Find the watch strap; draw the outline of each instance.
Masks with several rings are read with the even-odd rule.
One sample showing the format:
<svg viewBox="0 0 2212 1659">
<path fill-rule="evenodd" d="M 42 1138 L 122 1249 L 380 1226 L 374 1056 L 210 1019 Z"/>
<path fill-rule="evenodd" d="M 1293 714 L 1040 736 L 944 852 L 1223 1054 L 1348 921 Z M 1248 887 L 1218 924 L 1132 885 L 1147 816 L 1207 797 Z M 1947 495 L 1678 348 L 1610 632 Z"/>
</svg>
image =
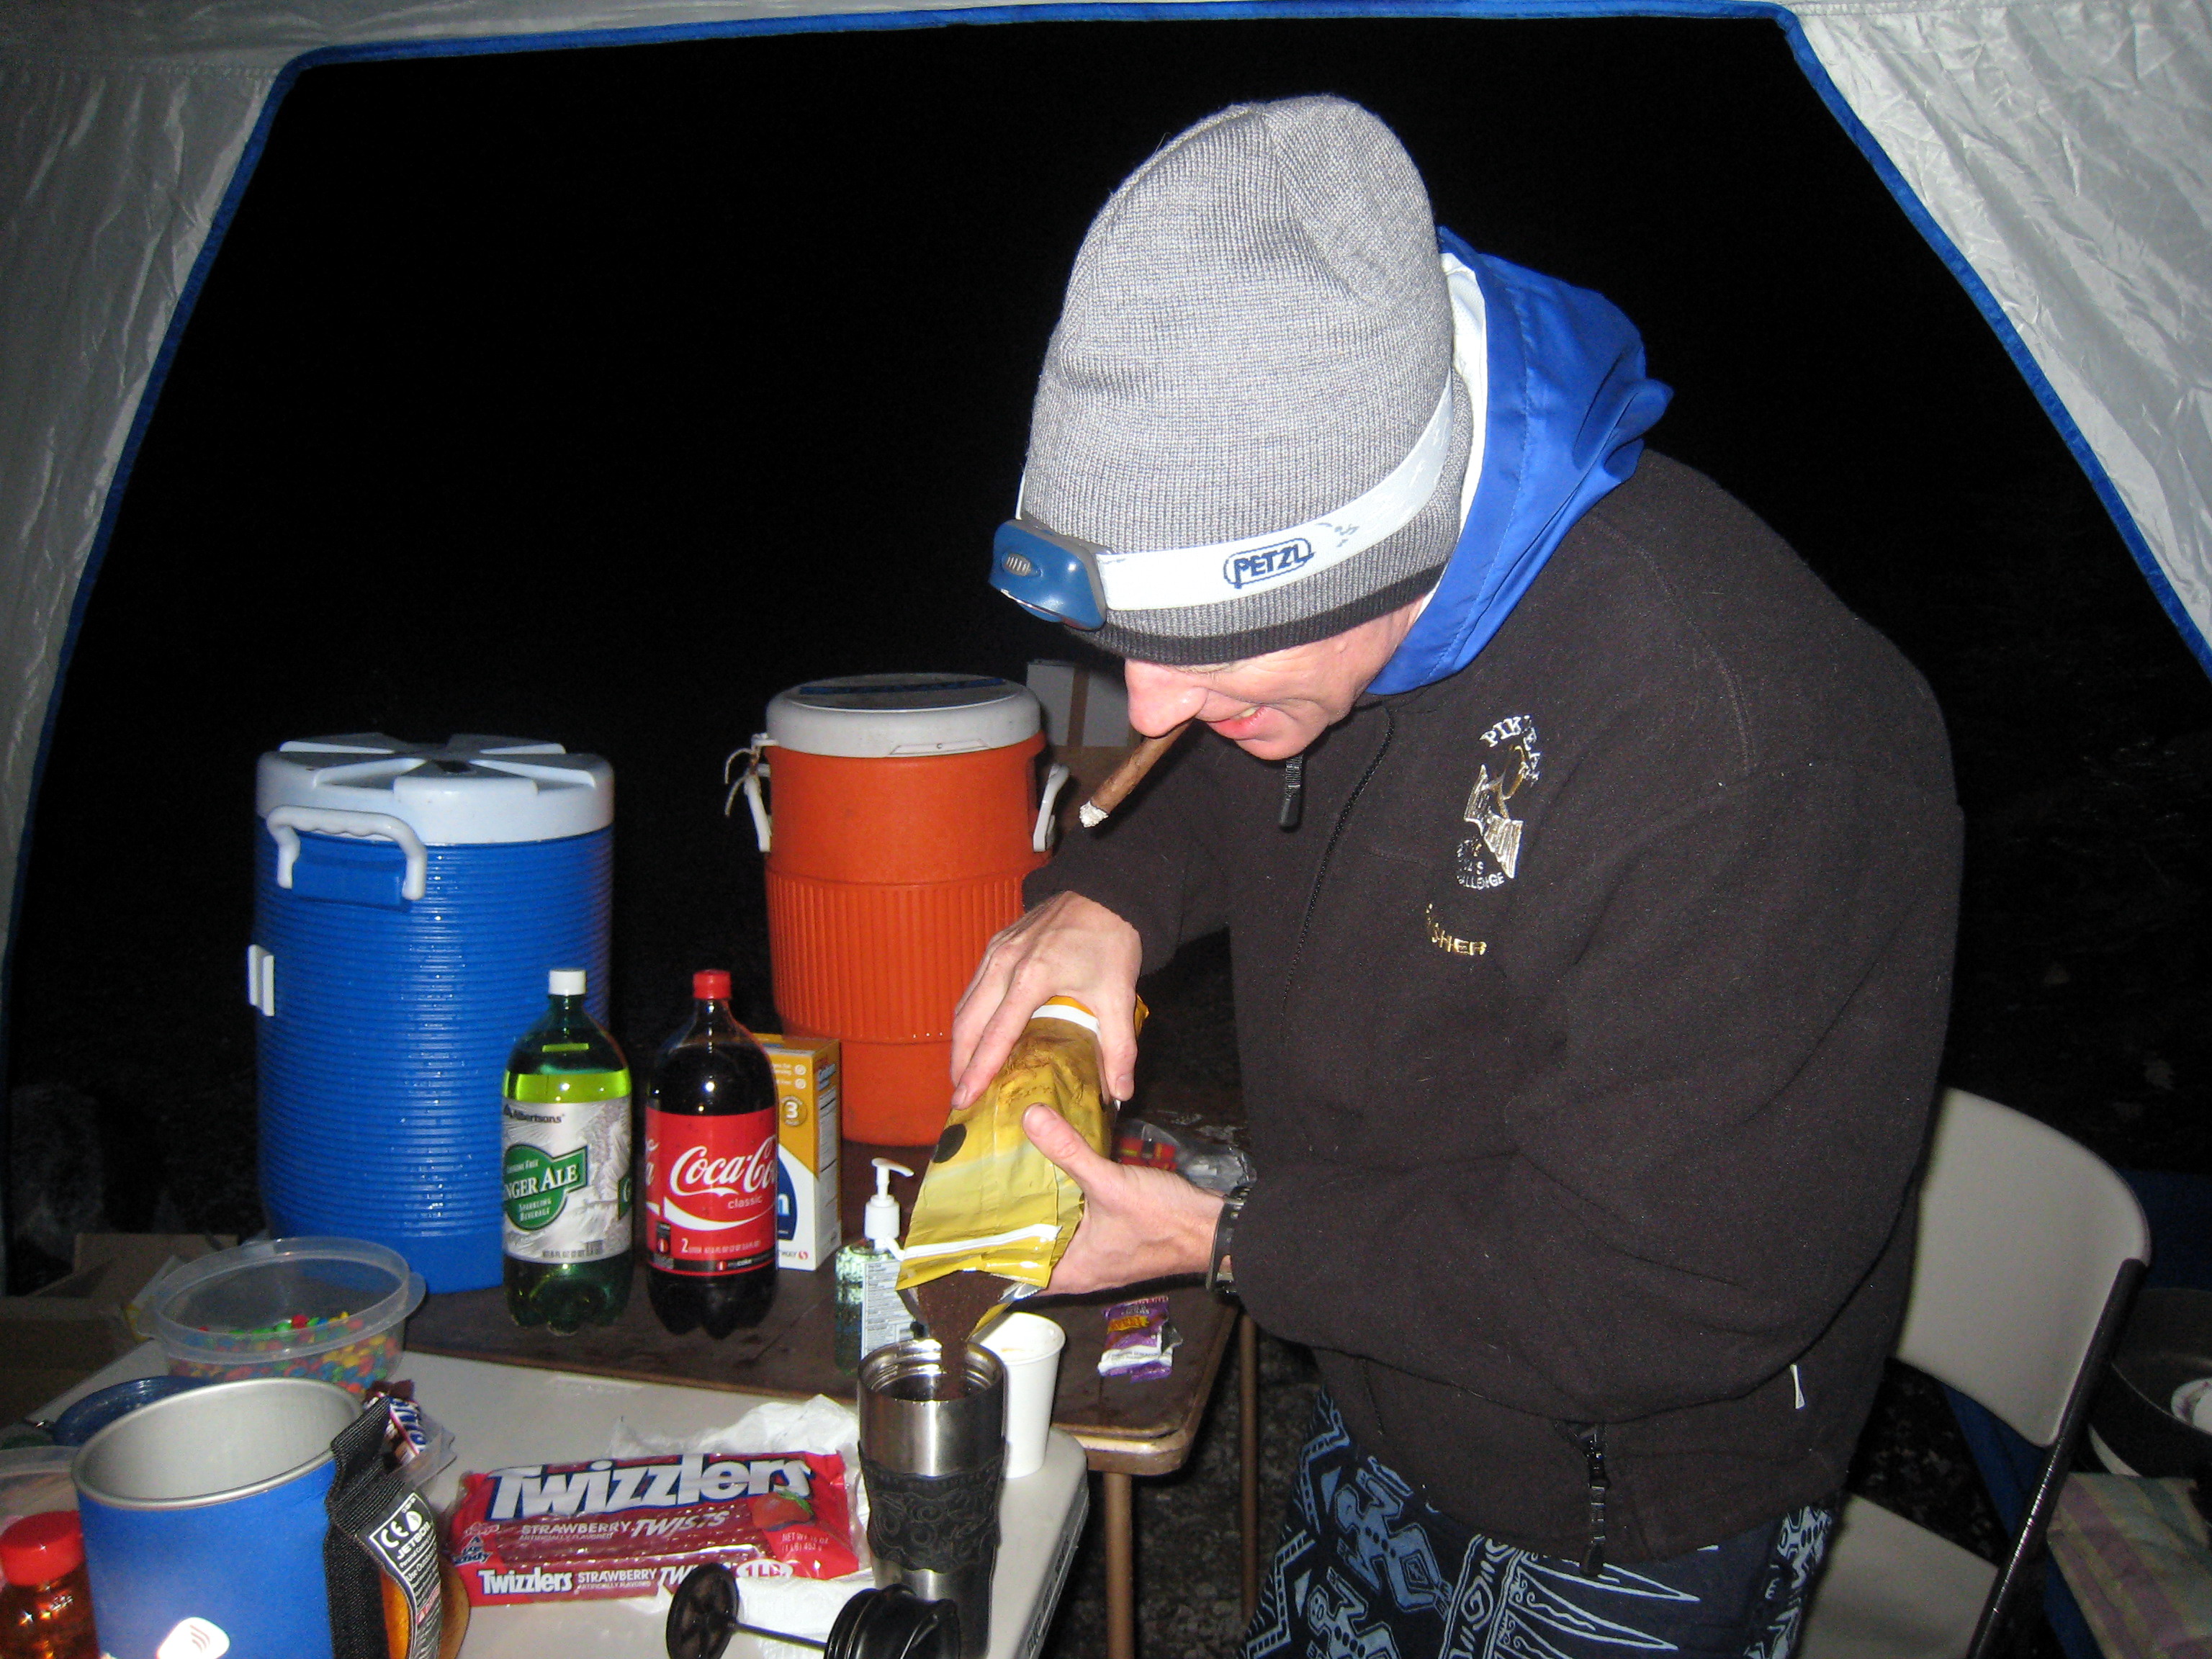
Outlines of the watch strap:
<svg viewBox="0 0 2212 1659">
<path fill-rule="evenodd" d="M 1218 1299 L 1239 1303 L 1233 1260 L 1234 1231 L 1252 1189 L 1252 1182 L 1243 1183 L 1231 1189 L 1225 1196 L 1216 1223 L 1206 1282 L 1208 1291 Z"/>
</svg>

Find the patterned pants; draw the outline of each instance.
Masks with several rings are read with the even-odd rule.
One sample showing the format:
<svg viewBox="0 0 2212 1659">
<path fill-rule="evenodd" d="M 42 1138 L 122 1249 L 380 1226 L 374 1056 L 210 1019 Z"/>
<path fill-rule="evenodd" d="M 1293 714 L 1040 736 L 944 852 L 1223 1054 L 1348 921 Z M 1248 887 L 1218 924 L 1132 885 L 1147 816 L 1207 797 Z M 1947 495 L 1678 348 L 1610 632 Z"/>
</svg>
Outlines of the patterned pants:
<svg viewBox="0 0 2212 1659">
<path fill-rule="evenodd" d="M 1292 1495 L 1289 1516 L 1243 1649 L 1243 1659 L 1624 1659 L 1642 1654 L 1680 1654 L 1698 1659 L 1788 1659 L 1796 1644 L 1808 1589 L 1821 1563 L 1833 1522 L 1831 1510 L 1812 1505 L 1721 1542 L 1668 1560 L 1611 1566 L 1584 1578 L 1575 1562 L 1506 1546 L 1470 1531 L 1428 1505 L 1400 1474 L 1358 1450 L 1324 1390 Z"/>
</svg>

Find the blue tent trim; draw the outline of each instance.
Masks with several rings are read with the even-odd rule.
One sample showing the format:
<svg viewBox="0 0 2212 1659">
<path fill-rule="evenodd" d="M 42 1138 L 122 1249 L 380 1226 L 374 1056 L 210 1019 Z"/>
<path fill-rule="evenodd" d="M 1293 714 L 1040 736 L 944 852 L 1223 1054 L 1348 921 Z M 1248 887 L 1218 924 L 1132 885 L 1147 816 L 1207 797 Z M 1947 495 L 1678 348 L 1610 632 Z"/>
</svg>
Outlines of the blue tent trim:
<svg viewBox="0 0 2212 1659">
<path fill-rule="evenodd" d="M 2106 469 L 1981 276 L 1936 221 L 1869 131 L 1859 121 L 1812 50 L 1800 20 L 1779 0 L 1215 0 L 1172 7 L 1096 0 L 1016 3 L 976 8 L 733 20 L 622 29 L 380 43 L 316 49 L 289 61 L 278 74 L 182 293 L 128 436 L 73 605 L 41 736 L 31 797 L 35 800 L 57 708 L 90 589 L 101 565 L 138 447 L 197 300 L 264 150 L 276 112 L 301 72 L 323 64 L 655 44 L 718 38 L 1000 25 L 1028 21 L 1158 21 L 1166 18 L 1225 20 L 1458 17 L 1504 21 L 1643 16 L 1702 19 L 1766 19 L 1781 27 L 1802 74 L 1926 241 L 1966 289 L 2089 480 L 2165 613 L 2207 674 L 2212 674 L 2212 647 L 2179 601 Z"/>
<path fill-rule="evenodd" d="M 1504 21 L 1641 16 L 1703 19 L 1767 19 L 1782 28 L 1802 74 L 1929 245 L 1966 289 L 2088 479 L 2159 604 L 2202 668 L 2212 676 L 2212 647 L 2179 600 L 2106 470 L 1982 277 L 1936 222 L 1870 131 L 1860 122 L 1811 48 L 1801 20 L 1780 0 L 1217 0 L 1169 8 L 1093 0 L 817 17 L 735 20 L 724 23 L 461 42 L 409 42 L 384 46 L 331 49 L 296 59 L 270 100 L 277 100 L 292 70 L 321 62 L 397 57 L 553 49 L 742 35 L 886 30 L 1068 21 L 1157 21 L 1165 17 L 1245 20 L 1276 18 L 1460 17 Z"/>
<path fill-rule="evenodd" d="M 1043 1 L 957 10 L 934 9 L 753 19 L 592 31 L 376 43 L 315 49 L 290 60 L 278 73 L 182 292 L 126 437 L 73 602 L 40 737 L 29 799 L 38 799 L 66 678 L 90 596 L 102 566 L 139 448 L 201 290 L 265 146 L 276 112 L 301 72 L 327 64 L 431 57 L 454 57 L 640 45 L 750 35 L 900 30 L 1038 21 L 1451 17 L 1507 21 L 1639 16 L 1770 20 L 1783 28 L 1801 70 L 1923 237 L 1968 292 L 2089 479 L 2162 608 L 2207 674 L 2212 674 L 2212 648 L 2182 605 L 2104 467 L 1980 276 L 1937 224 L 1873 137 L 1851 112 L 1810 47 L 1801 22 L 1779 0 L 1217 0 L 1174 7 L 1097 0 Z M 33 830 L 27 820 L 13 876 L 19 915 Z"/>
<path fill-rule="evenodd" d="M 1856 118 L 1812 51 L 1799 19 L 1785 13 L 1780 19 L 1793 52 L 1809 83 L 1872 166 L 1901 209 L 1965 289 L 1996 335 L 2093 486 L 2159 604 L 2201 667 L 2212 676 L 2212 646 L 2185 609 L 2102 463 L 1976 269 L 1936 222 L 1873 136 Z"/>
</svg>

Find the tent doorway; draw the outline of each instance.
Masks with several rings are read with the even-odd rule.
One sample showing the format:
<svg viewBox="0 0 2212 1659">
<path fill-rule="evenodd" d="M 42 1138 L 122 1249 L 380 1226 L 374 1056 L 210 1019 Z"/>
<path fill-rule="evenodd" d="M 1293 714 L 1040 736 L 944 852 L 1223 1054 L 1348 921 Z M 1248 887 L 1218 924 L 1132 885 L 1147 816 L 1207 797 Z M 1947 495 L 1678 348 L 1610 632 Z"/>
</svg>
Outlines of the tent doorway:
<svg viewBox="0 0 2212 1659">
<path fill-rule="evenodd" d="M 1007 672 L 1065 645 L 982 588 L 982 549 L 1018 477 L 1030 385 L 1082 226 L 1114 183 L 1162 137 L 1219 103 L 1324 88 L 1363 99 L 1397 126 L 1430 178 L 1440 218 L 1491 250 L 1606 291 L 1637 320 L 1678 400 L 1653 440 L 1748 500 L 1929 675 L 1947 705 L 1977 842 L 1953 1079 L 2051 1115 L 2094 1144 L 2136 1134 L 2169 1163 L 2212 1158 L 2167 1102 L 2204 1074 L 2203 894 L 2178 876 L 2211 840 L 2212 698 L 2059 441 L 1978 315 L 1803 82 L 1778 30 L 1762 21 L 1432 20 L 1109 22 L 807 35 L 315 68 L 290 92 L 161 392 L 70 669 L 40 800 L 15 955 L 10 1081 L 94 1102 L 117 1222 L 253 1225 L 249 1015 L 240 996 L 252 757 L 285 738 L 337 730 L 510 730 L 608 754 L 620 778 L 617 1011 L 634 1051 L 671 1023 L 690 967 L 735 954 L 765 1018 L 756 861 L 720 817 L 719 765 L 776 688 L 813 674 L 923 665 Z M 118 1042 L 117 1002 L 150 1010 L 150 1034 Z M 158 790 L 160 831 L 129 810 Z"/>
</svg>

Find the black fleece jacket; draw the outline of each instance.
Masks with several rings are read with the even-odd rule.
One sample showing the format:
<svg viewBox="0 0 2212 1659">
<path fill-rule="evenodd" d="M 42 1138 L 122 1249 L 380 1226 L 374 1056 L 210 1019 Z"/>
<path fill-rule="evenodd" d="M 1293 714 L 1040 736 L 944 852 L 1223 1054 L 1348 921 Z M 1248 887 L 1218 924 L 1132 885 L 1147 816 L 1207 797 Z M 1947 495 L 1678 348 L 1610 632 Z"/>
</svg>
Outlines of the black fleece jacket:
<svg viewBox="0 0 2212 1659">
<path fill-rule="evenodd" d="M 1493 641 L 1459 674 L 1411 693 L 1367 700 L 1308 752 L 1303 825 L 1276 829 L 1282 770 L 1202 734 L 1115 819 L 1030 878 L 1028 899 L 1078 890 L 1134 923 L 1154 968 L 1187 939 L 1231 928 L 1244 1091 L 1259 1179 L 1236 1236 L 1244 1302 L 1269 1330 L 1310 1346 L 1357 1441 L 1471 1527 L 1511 1543 L 1579 1558 L 1589 1543 L 1589 1443 L 1604 1450 L 1610 1559 L 1663 1559 L 1837 1492 L 1898 1326 L 1909 1273 L 1912 1202 L 1947 1010 L 1960 836 L 1941 720 L 1923 682 L 1883 640 L 1847 612 L 1768 528 L 1698 473 L 1648 453 L 1634 477 L 1579 522 Z"/>
</svg>

